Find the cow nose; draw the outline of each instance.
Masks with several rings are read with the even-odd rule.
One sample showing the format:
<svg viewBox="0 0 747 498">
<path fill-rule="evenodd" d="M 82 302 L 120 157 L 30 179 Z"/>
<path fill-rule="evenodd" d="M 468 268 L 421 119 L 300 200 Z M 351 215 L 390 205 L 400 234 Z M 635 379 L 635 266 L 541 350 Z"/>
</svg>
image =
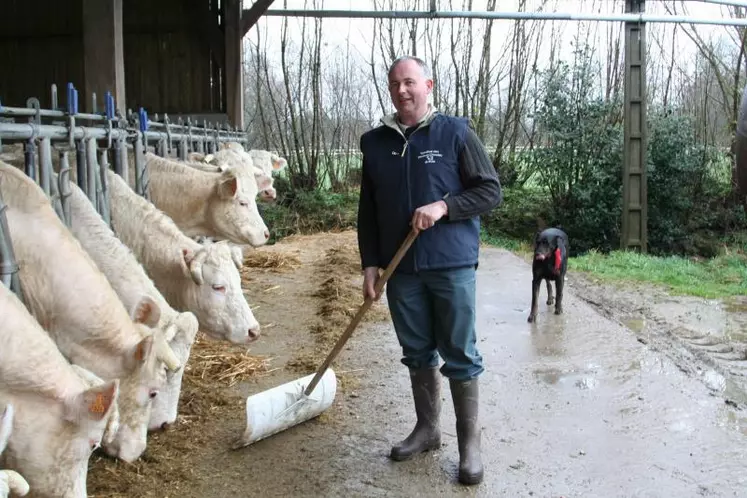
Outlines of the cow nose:
<svg viewBox="0 0 747 498">
<path fill-rule="evenodd" d="M 165 422 L 161 424 L 161 430 L 164 431 L 168 430 L 170 426 L 171 425 L 167 422 Z"/>
<path fill-rule="evenodd" d="M 260 329 L 261 328 L 258 327 L 251 329 L 248 330 L 248 337 L 247 342 L 252 342 L 256 340 L 260 335 Z"/>
<path fill-rule="evenodd" d="M 264 233 L 265 240 L 268 240 L 270 236 L 270 234 L 268 230 L 265 230 Z"/>
</svg>

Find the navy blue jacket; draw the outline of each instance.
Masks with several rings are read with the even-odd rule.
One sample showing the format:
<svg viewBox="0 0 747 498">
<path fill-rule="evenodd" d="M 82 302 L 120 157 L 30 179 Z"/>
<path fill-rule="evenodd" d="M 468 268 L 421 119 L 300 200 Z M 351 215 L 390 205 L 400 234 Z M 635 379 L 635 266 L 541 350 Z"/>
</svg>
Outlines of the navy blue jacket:
<svg viewBox="0 0 747 498">
<path fill-rule="evenodd" d="M 478 261 L 480 223 L 478 214 L 470 214 L 464 219 L 452 219 L 452 198 L 465 190 L 464 179 L 463 156 L 467 133 L 472 133 L 467 119 L 436 113 L 405 138 L 404 134 L 390 124 L 377 127 L 363 134 L 360 140 L 360 148 L 363 154 L 363 164 L 358 219 L 358 236 L 362 267 L 376 266 L 383 268 L 387 266 L 410 230 L 410 222 L 414 212 L 419 207 L 443 199 L 449 207 L 449 214 L 429 229 L 422 231 L 398 267 L 397 272 L 412 273 L 420 271 L 476 266 Z M 490 208 L 500 203 L 500 187 L 494 170 L 490 164 L 499 199 L 491 201 Z"/>
</svg>

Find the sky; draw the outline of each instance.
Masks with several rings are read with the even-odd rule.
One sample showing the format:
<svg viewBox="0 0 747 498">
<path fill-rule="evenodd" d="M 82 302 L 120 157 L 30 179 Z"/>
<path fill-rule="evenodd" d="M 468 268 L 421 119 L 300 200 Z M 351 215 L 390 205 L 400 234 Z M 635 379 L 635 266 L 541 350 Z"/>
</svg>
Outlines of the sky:
<svg viewBox="0 0 747 498">
<path fill-rule="evenodd" d="M 329 18 L 324 20 L 324 39 L 329 47 L 344 46 L 348 39 L 364 54 L 370 46 L 374 19 L 361 19 Z M 296 9 L 329 9 L 374 10 L 374 0 L 274 0 L 271 10 Z M 556 12 L 581 13 L 608 12 L 622 12 L 625 0 L 549 0 L 549 10 Z M 730 17 L 726 6 L 709 2 L 688 0 L 679 4 L 685 4 L 683 14 L 703 18 L 715 18 Z M 256 38 L 254 30 L 259 29 L 271 46 L 279 45 L 282 17 L 272 17 L 264 16 L 248 34 L 248 38 Z M 420 10 L 427 10 L 428 0 L 399 0 L 399 10 L 409 10 L 416 6 Z M 646 5 L 646 12 L 650 14 L 668 15 L 660 0 L 647 0 Z M 507 12 L 518 11 L 519 0 L 499 0 L 497 10 Z M 452 0 L 454 7 L 449 9 L 449 0 L 438 0 L 438 10 L 460 10 L 462 0 Z M 697 29 L 701 33 L 706 34 L 722 32 L 729 28 L 721 26 L 700 25 Z M 503 31 L 502 26 L 508 27 L 514 21 L 506 20 L 495 20 L 494 38 L 500 38 Z M 581 22 L 575 21 L 555 21 L 567 32 L 573 33 Z M 473 10 L 486 10 L 487 0 L 473 0 Z M 534 11 L 541 4 L 541 0 L 526 0 L 527 11 Z M 682 48 L 686 52 L 694 50 L 692 44 L 687 42 L 683 33 Z M 656 29 L 671 30 L 674 24 L 657 24 Z M 300 26 L 304 18 L 290 18 L 292 26 Z M 611 23 L 593 23 L 602 29 Z M 246 9 L 253 0 L 244 0 Z M 402 8 L 409 4 L 409 9 Z"/>
<path fill-rule="evenodd" d="M 360 54 L 360 60 L 369 60 L 375 19 L 328 18 L 323 20 L 323 32 L 324 49 L 327 59 L 338 50 L 342 52 L 349 41 L 352 51 Z M 566 21 L 546 21 L 544 28 L 549 31 L 553 25 L 562 32 L 561 57 L 569 59 L 572 53 L 572 38 L 582 30 L 589 30 L 600 57 L 604 58 L 605 36 L 610 28 L 620 28 L 623 23 Z M 245 43 L 256 43 L 258 32 L 266 46 L 267 56 L 279 66 L 282 17 L 263 16 L 245 37 Z M 624 0 L 549 0 L 546 10 L 556 12 L 579 13 L 623 13 Z M 375 0 L 274 0 L 271 10 L 294 9 L 331 9 L 374 10 Z M 727 6 L 705 1 L 686 0 L 677 2 L 677 14 L 703 18 L 727 18 L 731 16 Z M 659 36 L 669 57 L 673 30 L 676 25 L 669 23 L 650 23 L 646 26 L 649 45 L 649 65 L 662 53 L 656 44 L 654 35 Z M 691 67 L 698 49 L 679 27 L 676 38 L 677 65 L 683 68 Z M 494 20 L 492 33 L 493 61 L 498 57 L 494 52 L 506 42 L 506 37 L 515 20 Z M 387 10 L 391 1 L 398 3 L 397 10 L 428 10 L 429 0 L 379 0 L 378 4 L 387 3 Z M 724 26 L 698 25 L 696 29 L 703 38 L 725 36 L 735 28 Z M 302 23 L 306 22 L 309 28 L 314 19 L 293 17 L 289 21 L 291 42 L 300 43 Z M 661 0 L 646 0 L 646 13 L 656 15 L 668 15 Z M 437 0 L 438 10 L 460 10 L 464 0 Z M 507 12 L 518 11 L 519 0 L 497 0 L 499 10 Z M 548 59 L 550 43 L 541 43 L 539 65 Z M 526 0 L 526 11 L 536 11 L 543 0 Z M 486 10 L 487 0 L 473 0 L 472 11 Z M 450 20 L 428 21 L 424 19 L 420 23 L 438 22 L 448 26 Z M 249 8 L 253 0 L 244 0 L 244 8 Z M 445 48 L 449 45 L 446 33 Z M 474 23 L 485 23 L 481 19 Z M 474 48 L 477 53 L 481 45 Z M 448 8 L 451 1 L 453 8 Z"/>
</svg>

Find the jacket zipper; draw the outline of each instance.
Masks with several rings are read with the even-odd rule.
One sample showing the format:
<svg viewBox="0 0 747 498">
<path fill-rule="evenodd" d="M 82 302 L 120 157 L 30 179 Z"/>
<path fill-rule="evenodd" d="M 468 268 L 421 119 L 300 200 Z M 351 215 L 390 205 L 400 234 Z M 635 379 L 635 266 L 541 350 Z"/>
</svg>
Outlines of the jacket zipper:
<svg viewBox="0 0 747 498">
<path fill-rule="evenodd" d="M 404 157 L 409 143 L 409 138 L 402 132 L 398 129 L 401 135 L 405 140 L 402 151 L 400 155 L 405 161 L 406 167 L 406 176 L 408 196 L 408 203 L 411 212 L 413 210 L 413 206 L 410 181 L 410 164 L 409 157 Z M 413 242 L 411 249 L 413 252 L 413 268 L 415 273 L 418 272 L 417 252 L 418 240 L 417 237 Z M 424 123 L 421 123 L 410 135 L 411 138 L 422 127 Z"/>
<path fill-rule="evenodd" d="M 412 198 L 411 183 L 410 179 L 411 175 L 410 168 L 410 162 L 409 153 L 406 158 L 405 155 L 409 143 L 409 138 L 405 136 L 405 143 L 402 152 L 402 156 L 406 162 L 406 172 L 408 196 L 408 200 L 410 211 L 411 213 L 414 209 Z M 418 243 L 417 239 L 413 241 L 412 249 L 413 253 L 413 269 L 415 273 L 418 273 Z M 409 137 L 412 137 L 418 131 L 419 127 L 411 133 Z"/>
</svg>

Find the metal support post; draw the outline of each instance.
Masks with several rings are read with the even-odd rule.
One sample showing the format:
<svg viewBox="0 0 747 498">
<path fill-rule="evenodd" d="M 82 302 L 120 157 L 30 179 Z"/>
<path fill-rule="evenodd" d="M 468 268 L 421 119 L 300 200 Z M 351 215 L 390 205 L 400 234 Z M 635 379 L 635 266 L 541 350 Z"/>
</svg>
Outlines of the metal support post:
<svg viewBox="0 0 747 498">
<path fill-rule="evenodd" d="M 643 253 L 647 253 L 647 196 L 646 169 L 648 136 L 646 116 L 646 50 L 645 23 L 637 22 L 625 22 L 624 136 L 623 151 L 623 193 L 621 239 L 621 249 L 632 249 Z M 645 9 L 645 0 L 625 0 L 626 13 L 643 13 Z"/>
</svg>

